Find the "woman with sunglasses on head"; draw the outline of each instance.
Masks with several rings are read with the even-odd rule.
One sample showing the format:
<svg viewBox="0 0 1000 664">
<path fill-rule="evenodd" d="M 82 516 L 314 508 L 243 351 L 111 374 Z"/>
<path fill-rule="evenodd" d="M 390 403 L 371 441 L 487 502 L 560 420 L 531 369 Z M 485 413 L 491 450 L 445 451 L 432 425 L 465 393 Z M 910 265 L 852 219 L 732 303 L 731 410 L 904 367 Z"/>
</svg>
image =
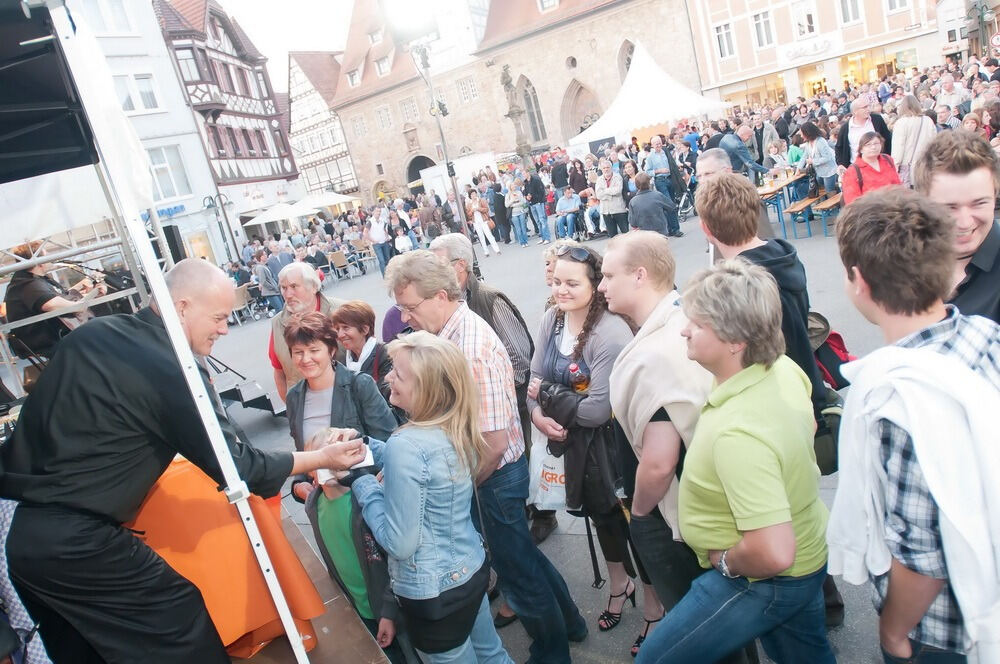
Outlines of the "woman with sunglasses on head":
<svg viewBox="0 0 1000 664">
<path fill-rule="evenodd" d="M 386 442 L 368 438 L 375 466 L 382 468 L 384 483 L 368 472 L 355 471 L 338 481 L 350 487 L 377 542 L 387 551 L 391 584 L 413 644 L 427 664 L 513 664 L 495 631 L 486 594 L 489 577 L 482 540 L 472 524 L 471 512 L 474 482 L 487 446 L 480 430 L 478 412 L 478 390 L 464 356 L 455 344 L 420 330 L 388 344 L 394 367 L 389 376 L 392 403 L 408 412 L 409 423 L 399 428 Z"/>
<path fill-rule="evenodd" d="M 586 247 L 567 245 L 557 248 L 551 286 L 556 305 L 545 312 L 535 344 L 528 403 L 534 425 L 549 439 L 549 448 L 554 453 L 564 453 L 567 508 L 581 511 L 594 522 L 611 581 L 607 609 L 599 616 L 598 627 L 606 632 L 619 624 L 625 601 L 635 602 L 636 586 L 632 580 L 637 570 L 644 584 L 644 611 L 650 622 L 660 619 L 663 609 L 637 558 L 634 568 L 630 554 L 627 522 L 618 493 L 621 486 L 621 474 L 611 410 L 609 380 L 614 361 L 633 335 L 626 320 L 609 312 L 603 295 L 597 288 L 603 275 L 601 255 Z M 573 409 L 563 408 L 569 390 L 580 400 Z"/>
</svg>

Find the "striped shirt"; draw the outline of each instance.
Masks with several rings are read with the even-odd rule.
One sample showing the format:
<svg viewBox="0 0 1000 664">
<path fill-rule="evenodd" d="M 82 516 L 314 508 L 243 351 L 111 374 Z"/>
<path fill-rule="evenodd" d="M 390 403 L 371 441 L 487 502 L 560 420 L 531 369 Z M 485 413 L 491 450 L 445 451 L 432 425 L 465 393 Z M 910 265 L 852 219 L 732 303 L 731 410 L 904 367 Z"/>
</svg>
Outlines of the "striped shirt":
<svg viewBox="0 0 1000 664">
<path fill-rule="evenodd" d="M 507 430 L 508 445 L 497 468 L 518 460 L 524 452 L 525 446 L 516 402 L 513 370 L 507 351 L 498 336 L 484 320 L 469 309 L 468 305 L 462 302 L 440 331 L 438 336 L 452 341 L 461 349 L 467 360 L 473 377 L 480 391 L 479 411 L 481 428 L 484 433 Z"/>
</svg>

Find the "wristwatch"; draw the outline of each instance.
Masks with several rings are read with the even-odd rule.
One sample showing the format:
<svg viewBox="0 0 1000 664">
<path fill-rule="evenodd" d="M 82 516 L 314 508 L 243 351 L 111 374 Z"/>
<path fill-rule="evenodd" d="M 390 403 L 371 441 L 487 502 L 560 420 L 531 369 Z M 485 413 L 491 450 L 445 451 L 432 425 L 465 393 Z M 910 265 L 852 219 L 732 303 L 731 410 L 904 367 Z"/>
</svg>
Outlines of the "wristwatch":
<svg viewBox="0 0 1000 664">
<path fill-rule="evenodd" d="M 731 572 L 727 564 L 726 559 L 729 549 L 725 549 L 722 553 L 719 559 L 717 568 L 724 577 L 731 579 L 739 578 L 740 575 L 734 574 Z"/>
</svg>

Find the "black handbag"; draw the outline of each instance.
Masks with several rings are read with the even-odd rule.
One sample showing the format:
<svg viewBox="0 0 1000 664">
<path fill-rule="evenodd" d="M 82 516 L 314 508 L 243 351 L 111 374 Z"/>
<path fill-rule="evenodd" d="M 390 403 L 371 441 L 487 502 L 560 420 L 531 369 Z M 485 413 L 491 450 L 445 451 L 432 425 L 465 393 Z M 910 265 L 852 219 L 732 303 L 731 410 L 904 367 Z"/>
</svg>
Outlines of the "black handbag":
<svg viewBox="0 0 1000 664">
<path fill-rule="evenodd" d="M 819 195 L 819 184 L 817 175 L 814 167 L 810 164 L 806 169 L 805 173 L 806 173 L 808 185 L 808 190 L 807 197 L 812 198 L 817 198 Z"/>
</svg>

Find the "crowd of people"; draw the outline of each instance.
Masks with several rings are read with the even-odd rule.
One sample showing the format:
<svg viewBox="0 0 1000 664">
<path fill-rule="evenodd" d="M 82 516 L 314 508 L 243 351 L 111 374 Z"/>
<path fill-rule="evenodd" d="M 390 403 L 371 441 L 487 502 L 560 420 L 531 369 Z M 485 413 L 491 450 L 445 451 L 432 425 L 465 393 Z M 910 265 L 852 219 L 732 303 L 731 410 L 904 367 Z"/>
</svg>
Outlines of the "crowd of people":
<svg viewBox="0 0 1000 664">
<path fill-rule="evenodd" d="M 287 479 L 305 508 L 327 570 L 391 662 L 511 663 L 497 630 L 518 619 L 531 639 L 529 663 L 570 663 L 570 644 L 619 627 L 626 604 L 641 601 L 644 624 L 629 653 L 641 664 L 757 662 L 757 642 L 777 664 L 837 661 L 826 631 L 845 617 L 833 576 L 873 586 L 885 663 L 1000 662 L 1000 453 L 987 418 L 1000 407 L 1000 227 L 995 220 L 1000 162 L 990 142 L 1000 124 L 1000 66 L 992 59 L 957 72 L 954 66 L 904 72 L 880 82 L 708 123 L 687 123 L 644 144 L 614 146 L 581 162 L 561 154 L 499 174 L 485 168 L 463 192 L 387 201 L 250 243 L 224 271 L 196 258 L 178 262 L 166 278 L 191 351 L 204 356 L 226 331 L 238 284 L 255 283 L 274 311 L 267 350 L 295 452 L 264 452 L 241 440 L 218 403 L 215 411 L 242 477 L 258 495 L 273 496 Z M 197 590 L 123 525 L 177 452 L 219 481 L 220 472 L 167 340 L 157 303 L 133 316 L 100 317 L 60 340 L 1 452 L 0 496 L 18 501 L 5 548 L 11 579 L 53 662 L 146 661 L 229 662 Z M 842 368 L 852 383 L 839 423 L 826 418 L 831 390 L 810 344 L 807 273 L 792 243 L 774 237 L 756 187 L 757 176 L 791 168 L 809 172 L 827 192 L 844 190 L 836 233 L 849 301 L 882 333 L 886 346 Z M 556 526 L 554 513 L 528 506 L 530 453 L 561 459 L 566 479 L 565 509 L 592 522 L 609 577 L 606 609 L 588 626 L 557 566 L 537 547 Z M 545 314 L 532 331 L 507 293 L 475 277 L 474 241 L 486 256 L 508 243 L 527 244 L 529 221 L 544 251 Z M 321 288 L 334 250 L 356 258 L 371 248 L 393 301 L 376 338 L 376 311 L 365 301 L 328 298 Z M 694 275 L 679 275 L 669 237 L 681 235 L 677 199 L 696 188 L 697 218 L 717 260 Z M 839 485 L 830 511 L 820 498 L 817 440 L 839 428 Z M 492 616 L 488 596 L 493 577 L 503 602 Z M 601 234 L 611 237 L 602 254 L 585 241 Z"/>
</svg>

